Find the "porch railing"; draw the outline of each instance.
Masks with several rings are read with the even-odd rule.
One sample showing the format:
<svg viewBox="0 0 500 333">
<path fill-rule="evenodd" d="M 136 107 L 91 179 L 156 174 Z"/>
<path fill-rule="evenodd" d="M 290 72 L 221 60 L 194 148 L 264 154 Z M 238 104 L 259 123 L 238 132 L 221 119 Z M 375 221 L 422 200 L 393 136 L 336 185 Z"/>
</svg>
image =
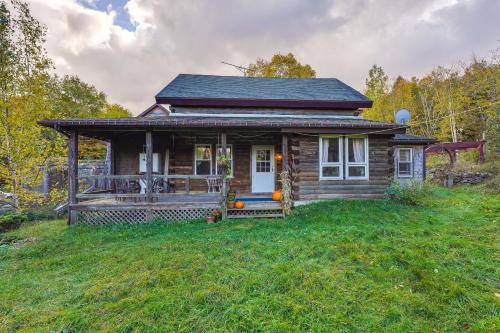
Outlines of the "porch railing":
<svg viewBox="0 0 500 333">
<path fill-rule="evenodd" d="M 79 192 L 76 196 L 79 199 L 86 199 L 109 198 L 138 199 L 142 200 L 147 198 L 147 176 L 142 175 L 100 175 L 78 176 Z M 185 194 L 219 193 L 222 195 L 224 191 L 223 178 L 219 175 L 152 175 L 152 181 L 151 196 L 153 199 L 165 196 L 170 196 L 178 194 Z"/>
</svg>

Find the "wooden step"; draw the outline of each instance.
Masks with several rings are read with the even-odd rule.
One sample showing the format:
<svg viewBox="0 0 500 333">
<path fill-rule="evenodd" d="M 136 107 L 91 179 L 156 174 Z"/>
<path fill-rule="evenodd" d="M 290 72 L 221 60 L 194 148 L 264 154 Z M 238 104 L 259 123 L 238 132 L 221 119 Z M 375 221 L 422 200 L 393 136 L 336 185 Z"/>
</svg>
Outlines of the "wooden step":
<svg viewBox="0 0 500 333">
<path fill-rule="evenodd" d="M 234 219 L 251 218 L 282 218 L 283 216 L 283 214 L 266 214 L 264 215 L 228 215 L 227 218 L 230 219 Z"/>
</svg>

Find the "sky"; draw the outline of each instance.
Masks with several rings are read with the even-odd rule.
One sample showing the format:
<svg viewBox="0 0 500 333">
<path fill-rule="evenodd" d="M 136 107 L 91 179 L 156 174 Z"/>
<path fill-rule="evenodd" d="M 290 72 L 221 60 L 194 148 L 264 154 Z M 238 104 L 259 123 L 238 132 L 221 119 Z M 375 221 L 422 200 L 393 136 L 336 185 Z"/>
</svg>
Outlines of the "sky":
<svg viewBox="0 0 500 333">
<path fill-rule="evenodd" d="M 451 66 L 461 60 L 468 61 L 474 56 L 489 57 L 492 51 L 500 46 L 500 0 L 245 0 L 28 0 L 34 16 L 48 27 L 46 49 L 55 63 L 58 75 L 75 74 L 107 94 L 110 102 L 124 105 L 135 115 L 154 103 L 154 96 L 179 73 L 230 75 L 242 75 L 239 71 L 220 62 L 224 61 L 240 65 L 247 65 L 259 58 L 269 59 L 275 53 L 285 54 L 292 52 L 300 62 L 310 64 L 316 71 L 318 77 L 335 77 L 361 91 L 369 69 L 374 64 L 381 65 L 391 78 L 401 75 L 407 77 L 425 75 L 438 65 Z"/>
</svg>

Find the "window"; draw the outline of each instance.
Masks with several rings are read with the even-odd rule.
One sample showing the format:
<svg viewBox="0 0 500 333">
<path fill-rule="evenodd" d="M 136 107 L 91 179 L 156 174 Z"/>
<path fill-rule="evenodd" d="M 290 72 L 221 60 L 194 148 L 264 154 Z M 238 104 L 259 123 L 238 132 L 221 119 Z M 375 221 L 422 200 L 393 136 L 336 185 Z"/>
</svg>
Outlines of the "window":
<svg viewBox="0 0 500 333">
<path fill-rule="evenodd" d="M 346 179 L 368 179 L 368 137 L 354 137 L 345 137 L 346 145 Z"/>
<path fill-rule="evenodd" d="M 195 175 L 208 175 L 212 174 L 212 151 L 211 153 L 212 148 L 210 144 L 196 144 L 195 147 Z"/>
<path fill-rule="evenodd" d="M 342 179 L 343 175 L 343 168 L 342 164 L 343 160 L 342 141 L 342 137 L 338 136 L 326 136 L 324 137 L 320 137 L 320 179 Z"/>
<path fill-rule="evenodd" d="M 226 154 L 229 160 L 229 162 L 230 174 L 233 175 L 233 148 L 231 144 L 227 144 L 229 145 L 226 145 Z M 216 157 L 216 161 L 218 161 L 219 157 L 222 153 L 222 149 L 221 145 L 217 145 Z M 216 173 L 217 175 L 221 174 L 221 172 L 220 167 L 218 162 L 216 162 Z"/>
<path fill-rule="evenodd" d="M 140 153 L 139 158 L 139 173 L 145 173 L 147 172 L 146 159 L 146 154 L 144 153 Z M 157 153 L 153 153 L 153 172 L 158 173 L 159 171 L 159 154 Z"/>
<path fill-rule="evenodd" d="M 397 166 L 397 173 L 398 177 L 412 177 L 412 149 L 410 148 L 400 148 L 396 150 L 397 154 L 396 153 L 397 162 L 396 160 Z"/>
</svg>

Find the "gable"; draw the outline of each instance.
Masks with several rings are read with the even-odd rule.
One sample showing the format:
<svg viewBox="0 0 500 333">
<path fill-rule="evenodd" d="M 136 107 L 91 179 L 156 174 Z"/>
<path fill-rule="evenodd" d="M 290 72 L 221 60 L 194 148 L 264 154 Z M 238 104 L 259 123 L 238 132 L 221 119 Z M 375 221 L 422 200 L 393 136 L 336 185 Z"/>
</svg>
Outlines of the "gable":
<svg viewBox="0 0 500 333">
<path fill-rule="evenodd" d="M 167 116 L 171 113 L 170 112 L 167 108 L 162 105 L 158 104 L 154 104 L 148 108 L 136 117 L 143 117 L 147 118 L 154 117 L 163 117 Z"/>
</svg>

